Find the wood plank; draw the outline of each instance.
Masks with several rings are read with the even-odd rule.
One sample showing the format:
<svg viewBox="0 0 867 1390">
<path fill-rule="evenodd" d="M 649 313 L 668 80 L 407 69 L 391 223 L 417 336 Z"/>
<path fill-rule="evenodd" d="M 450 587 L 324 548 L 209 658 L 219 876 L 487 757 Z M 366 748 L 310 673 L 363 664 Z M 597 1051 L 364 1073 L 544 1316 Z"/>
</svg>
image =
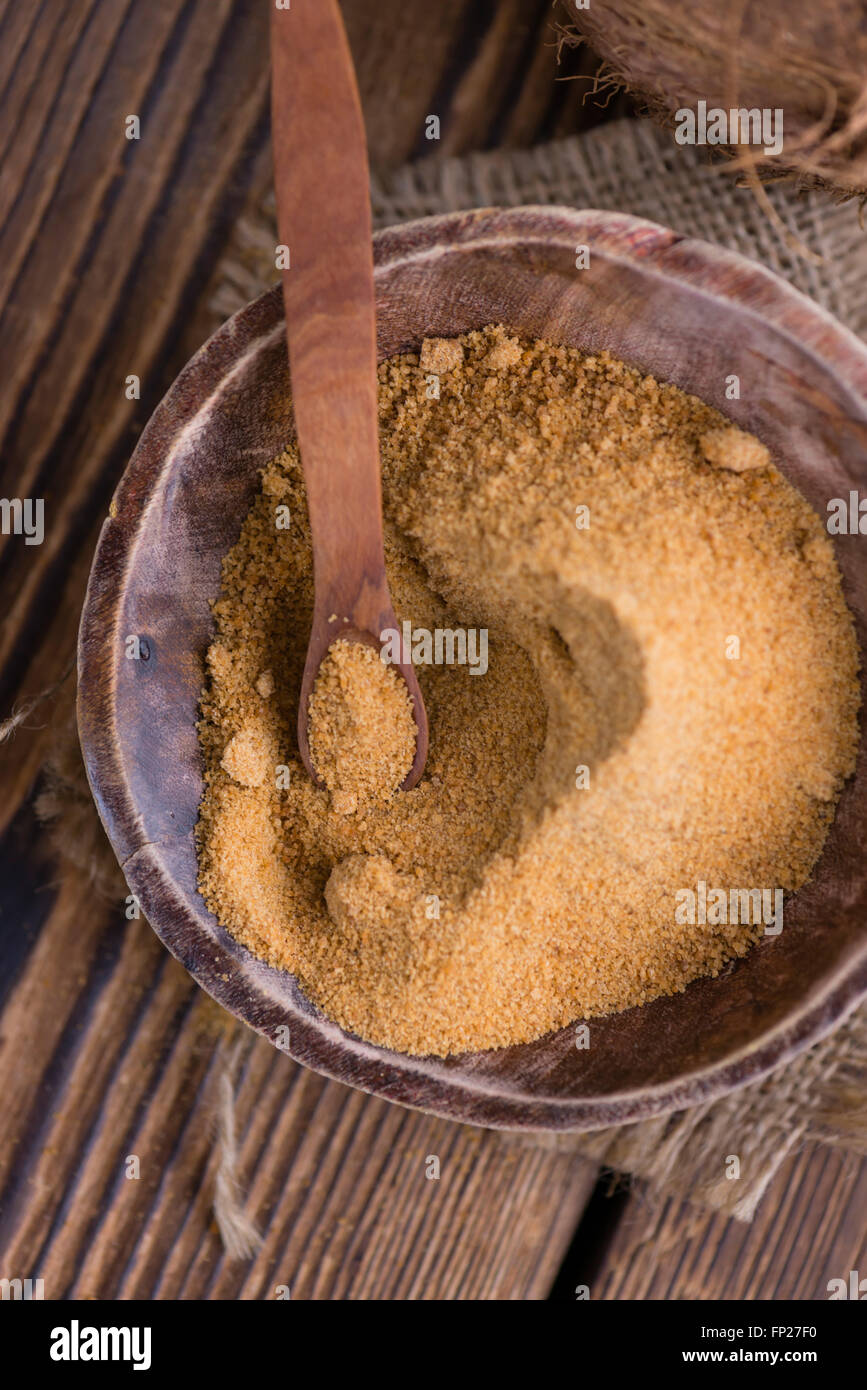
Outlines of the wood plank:
<svg viewBox="0 0 867 1390">
<path fill-rule="evenodd" d="M 743 1223 L 673 1200 L 655 1202 L 639 1187 L 626 1205 L 603 1260 L 592 1282 L 591 1297 L 609 1300 L 644 1299 L 822 1300 L 828 1297 L 827 1282 L 836 1277 L 848 1278 L 849 1270 L 867 1270 L 867 1161 L 853 1154 L 812 1145 L 784 1164 L 769 1188 L 752 1223 Z"/>
<path fill-rule="evenodd" d="M 40 275 L 27 258 L 0 324 L 12 368 L 1 393 L 9 425 L 2 439 L 1 492 L 14 497 L 32 490 L 46 499 L 46 539 L 41 547 L 24 547 L 20 537 L 9 537 L 0 560 L 0 606 L 5 616 L 0 639 L 0 709 L 5 714 L 26 698 L 54 683 L 69 665 L 94 540 L 114 483 L 142 425 L 182 364 L 201 341 L 203 325 L 195 310 L 245 192 L 246 180 L 265 141 L 268 64 L 264 63 L 267 16 L 252 24 L 245 5 L 194 0 L 170 52 L 165 46 L 176 15 L 166 0 L 158 15 L 149 8 L 125 29 L 49 210 L 38 226 Z M 12 794 L 2 801 L 3 824 L 13 817 L 44 756 L 47 736 L 38 713 L 0 756 Z M 111 202 L 94 205 L 92 185 L 124 145 L 121 122 L 133 99 L 147 114 L 141 142 L 131 142 L 124 172 Z M 66 257 L 70 245 L 86 245 L 87 255 L 76 268 L 63 304 L 56 304 L 52 266 L 69 275 Z M 141 401 L 127 401 L 123 382 L 130 371 L 142 377 Z M 54 92 L 43 90 L 46 105 L 66 109 L 65 82 Z M 19 189 L 22 209 L 33 204 L 32 169 Z M 129 81 L 130 72 L 143 73 L 155 94 L 145 108 L 146 87 Z M 94 67 L 106 60 L 104 45 L 87 50 Z M 22 319 L 30 325 L 20 357 L 18 325 Z M 16 233 L 26 241 L 31 224 L 23 213 Z M 113 0 L 100 0 L 100 12 L 117 15 Z M 17 381 L 21 405 L 16 414 L 11 400 Z M 21 377 L 29 350 L 30 371 Z"/>
<path fill-rule="evenodd" d="M 140 64 L 125 63 L 114 47 L 125 14 L 121 7 L 102 4 L 96 12 L 88 43 L 75 51 L 68 71 L 64 61 L 49 63 L 43 99 L 51 117 L 39 142 L 41 157 L 33 161 L 37 130 L 29 141 L 24 134 L 34 123 L 20 129 L 5 169 L 8 204 L 0 237 L 0 305 L 18 330 L 0 338 L 0 362 L 5 377 L 0 411 L 0 430 L 7 430 L 39 352 L 54 328 L 68 288 L 73 283 L 108 185 L 119 171 L 124 142 L 122 118 L 115 120 L 113 130 L 104 121 L 104 102 L 93 103 L 104 76 L 118 106 L 137 109 L 143 101 L 180 8 L 181 0 L 162 0 L 154 8 L 151 44 L 145 45 L 135 27 L 128 32 L 129 49 L 141 55 Z M 35 299 L 40 312 L 30 312 Z"/>
<path fill-rule="evenodd" d="M 52 14 L 46 14 L 43 4 L 35 3 L 24 6 L 7 0 L 0 16 L 0 118 L 2 129 L 10 139 L 21 118 L 21 107 L 28 89 L 40 69 L 42 56 L 51 42 L 60 21 L 70 21 L 74 27 L 87 16 L 86 5 L 78 7 L 75 15 L 68 16 L 55 5 Z M 0 169 L 0 186 L 5 173 Z"/>
<path fill-rule="evenodd" d="M 509 118 L 515 83 L 521 80 L 528 48 L 532 51 L 534 32 L 543 12 L 547 20 L 549 9 L 547 0 L 501 0 L 471 62 L 463 73 L 452 100 L 448 119 L 438 151 L 443 157 L 488 146 L 498 121 Z M 554 79 L 554 57 L 552 51 L 549 55 L 550 85 Z"/>
<path fill-rule="evenodd" d="M 33 495 L 42 464 L 50 452 L 66 475 L 62 504 L 73 517 L 86 498 L 103 461 L 94 446 L 115 447 L 133 411 L 124 391 L 125 376 L 132 371 L 145 383 L 167 335 L 213 222 L 213 199 L 225 191 L 251 130 L 262 121 L 267 88 L 263 77 L 254 83 L 245 103 L 239 100 L 235 119 L 216 147 L 212 134 L 207 140 L 210 168 L 204 170 L 196 120 L 211 60 L 231 11 L 230 0 L 221 0 L 219 7 L 198 5 L 184 45 L 173 67 L 175 76 L 148 117 L 138 149 L 110 210 L 104 214 L 99 237 L 89 248 L 87 264 L 60 314 L 43 307 L 44 279 L 57 255 L 56 241 L 64 236 L 61 201 L 51 225 L 42 229 L 39 257 L 31 258 L 16 291 L 16 308 L 44 330 L 32 335 L 31 353 L 39 356 L 39 368 L 13 428 L 7 431 L 7 467 L 14 470 L 19 495 Z M 31 565 L 22 584 L 20 574 L 9 607 L 13 630 L 40 581 L 38 568 Z M 8 345 L 7 382 L 7 419 L 18 376 L 24 371 L 27 343 Z M 39 549 L 42 572 L 61 552 L 64 528 L 47 524 L 45 542 Z M 91 118 L 113 132 L 102 154 L 107 159 L 123 125 L 120 108 L 106 118 Z M 76 399 L 95 370 L 88 394 L 91 407 L 86 418 L 71 419 Z M 111 361 L 102 353 L 102 335 L 119 312 L 123 317 L 114 329 Z M 83 463 L 80 468 L 63 470 L 73 449 Z M 152 217 L 165 198 L 158 228 L 153 228 Z M 0 661 L 5 660 L 9 649 L 0 642 Z M 183 197 L 173 195 L 176 185 L 187 191 Z M 92 209 L 83 209 L 82 222 L 88 222 Z"/>
<path fill-rule="evenodd" d="M 371 166 L 377 169 L 393 168 L 411 158 L 419 149 L 430 150 L 423 140 L 426 115 L 437 112 L 448 100 L 449 77 L 453 70 L 460 70 L 466 60 L 464 51 L 468 26 L 478 6 L 473 0 L 438 0 L 434 5 L 422 0 L 342 0 L 341 7 L 356 68 L 367 133 Z"/>
</svg>

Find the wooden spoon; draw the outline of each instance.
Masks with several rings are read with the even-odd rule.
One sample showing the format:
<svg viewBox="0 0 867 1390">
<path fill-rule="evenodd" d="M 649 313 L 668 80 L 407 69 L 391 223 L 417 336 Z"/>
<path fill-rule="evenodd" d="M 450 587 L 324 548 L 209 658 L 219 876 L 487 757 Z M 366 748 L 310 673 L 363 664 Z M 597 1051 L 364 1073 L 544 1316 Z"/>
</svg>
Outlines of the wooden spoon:
<svg viewBox="0 0 867 1390">
<path fill-rule="evenodd" d="M 282 277 L 294 415 L 306 486 L 313 550 L 315 597 L 311 632 L 301 686 L 298 726 L 299 754 L 314 781 L 322 785 L 311 762 L 308 735 L 308 701 L 322 660 L 336 638 L 364 642 L 380 651 L 384 629 L 399 630 L 385 575 L 378 431 L 375 308 L 368 164 L 363 119 L 350 51 L 336 0 L 292 0 L 291 8 L 279 9 L 271 2 L 273 158 L 280 243 L 288 249 L 288 265 Z M 427 761 L 428 731 L 426 712 L 413 665 L 398 665 L 412 697 L 417 736 L 414 759 L 402 789 L 415 786 Z"/>
</svg>

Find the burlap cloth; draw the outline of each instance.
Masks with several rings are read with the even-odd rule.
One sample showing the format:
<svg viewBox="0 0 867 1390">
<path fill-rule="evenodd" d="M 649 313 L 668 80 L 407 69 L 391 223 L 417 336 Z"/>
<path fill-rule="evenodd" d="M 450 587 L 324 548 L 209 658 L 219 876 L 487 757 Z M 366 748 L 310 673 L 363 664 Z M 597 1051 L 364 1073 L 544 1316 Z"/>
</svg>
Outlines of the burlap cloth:
<svg viewBox="0 0 867 1390">
<path fill-rule="evenodd" d="M 447 160 L 418 163 L 372 182 L 373 215 L 377 227 L 433 214 L 485 205 L 556 204 L 627 211 L 727 246 L 768 265 L 818 301 L 856 332 L 867 337 L 867 239 L 854 204 L 835 205 L 819 193 L 800 193 L 787 184 L 768 188 L 774 219 L 719 166 L 710 167 L 647 122 L 622 121 L 585 135 L 524 151 L 485 153 Z M 718 1101 L 651 1121 L 583 1135 L 535 1136 L 517 1141 L 568 1147 L 615 1170 L 648 1179 L 655 1187 L 749 1221 L 769 1182 L 789 1154 L 809 1140 L 867 1153 L 867 1006 L 862 1006 L 827 1039 L 763 1081 Z M 210 299 L 215 325 L 273 283 L 276 234 L 271 196 L 267 192 L 239 219 L 229 251 L 219 266 Z M 96 864 L 99 834 L 76 754 L 67 735 L 49 769 L 40 804 L 43 816 L 55 818 L 55 841 L 61 852 Z M 242 1216 L 232 1199 L 232 1079 L 240 1050 L 255 1045 L 252 1035 L 227 1050 L 220 1092 L 220 1132 L 224 1193 L 217 1212 L 228 1246 L 249 1247 L 251 1234 L 232 1227 Z M 726 1177 L 727 1156 L 739 1156 L 740 1181 Z"/>
</svg>

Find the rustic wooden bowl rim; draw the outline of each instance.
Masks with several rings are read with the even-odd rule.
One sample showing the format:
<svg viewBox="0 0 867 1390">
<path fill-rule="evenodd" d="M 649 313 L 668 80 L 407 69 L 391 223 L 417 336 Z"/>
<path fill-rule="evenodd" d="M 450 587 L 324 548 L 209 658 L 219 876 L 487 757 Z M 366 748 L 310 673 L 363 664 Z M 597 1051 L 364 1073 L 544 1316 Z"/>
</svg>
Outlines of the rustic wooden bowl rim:
<svg viewBox="0 0 867 1390">
<path fill-rule="evenodd" d="M 199 401 L 211 380 L 215 355 L 226 373 L 273 336 L 280 291 L 276 286 L 228 320 L 187 364 L 151 418 L 119 484 L 97 546 L 81 621 L 78 658 L 80 736 L 88 777 L 101 818 L 133 891 L 157 934 L 206 991 L 231 1012 L 270 1038 L 288 1016 L 265 983 L 269 970 L 223 932 L 207 937 L 188 901 L 163 870 L 157 845 L 149 843 L 126 779 L 109 651 L 121 638 L 119 625 L 124 576 L 133 560 L 143 514 L 165 480 L 161 428 L 180 396 Z M 352 1037 L 315 1012 L 291 1013 L 289 1054 L 313 1069 L 375 1094 L 454 1119 L 512 1129 L 592 1129 L 637 1120 L 716 1097 L 763 1076 L 830 1032 L 867 994 L 867 936 L 859 950 L 814 995 L 755 1041 L 720 1062 L 664 1082 L 606 1095 L 542 1098 L 480 1082 L 456 1060 L 447 1074 L 433 1075 L 426 1059 L 392 1053 Z M 718 300 L 722 295 L 747 315 L 756 315 L 821 360 L 858 396 L 867 398 L 867 351 L 861 341 L 820 307 L 766 269 L 730 252 L 629 215 L 547 206 L 447 214 L 390 228 L 375 236 L 376 270 L 441 256 L 454 246 L 502 248 L 504 240 L 561 248 L 582 243 L 599 246 L 610 257 L 684 283 Z M 258 990 L 236 979 L 240 958 L 248 958 L 263 983 Z M 726 266 L 725 289 L 719 289 L 719 266 Z"/>
</svg>

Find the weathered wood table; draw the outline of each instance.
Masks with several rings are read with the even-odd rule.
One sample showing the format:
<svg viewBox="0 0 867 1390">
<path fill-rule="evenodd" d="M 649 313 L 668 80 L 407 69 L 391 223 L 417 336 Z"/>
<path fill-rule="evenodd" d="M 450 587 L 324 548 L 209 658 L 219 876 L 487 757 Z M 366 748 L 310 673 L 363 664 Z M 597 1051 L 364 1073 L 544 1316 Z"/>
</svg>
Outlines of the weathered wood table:
<svg viewBox="0 0 867 1390">
<path fill-rule="evenodd" d="M 0 0 L 0 496 L 45 498 L 45 541 L 27 548 L 21 536 L 0 536 L 0 717 L 67 675 L 56 696 L 33 711 L 0 752 L 0 1277 L 43 1277 L 46 1297 L 260 1299 L 286 1283 L 295 1299 L 572 1299 L 575 1284 L 588 1283 L 594 1298 L 824 1298 L 827 1278 L 867 1266 L 867 1164 L 832 1150 L 807 1152 L 785 1165 L 751 1227 L 612 1185 L 593 1165 L 541 1142 L 460 1127 L 377 1101 L 308 1073 L 264 1043 L 242 1044 L 235 1080 L 238 1184 L 265 1240 L 251 1259 L 227 1256 L 212 1217 L 222 1149 L 213 1140 L 234 1047 L 223 1016 L 140 922 L 75 867 L 57 865 L 33 810 L 41 768 L 67 701 L 77 621 L 97 531 L 138 433 L 175 373 L 214 327 L 208 300 L 213 272 L 235 221 L 269 168 L 267 6 L 257 0 L 43 0 L 26 5 Z M 564 135 L 606 117 L 600 106 L 581 106 L 588 83 L 557 79 L 595 70 L 592 55 L 571 53 L 557 69 L 550 0 L 343 0 L 364 99 L 373 164 L 383 169 L 430 153 L 424 118 L 435 112 L 443 122 L 437 156 Z M 125 119 L 140 116 L 143 138 L 126 140 Z M 426 1158 L 439 1156 L 440 1180 L 425 1179 Z M 140 377 L 140 399 L 128 399 L 124 382 Z"/>
</svg>

